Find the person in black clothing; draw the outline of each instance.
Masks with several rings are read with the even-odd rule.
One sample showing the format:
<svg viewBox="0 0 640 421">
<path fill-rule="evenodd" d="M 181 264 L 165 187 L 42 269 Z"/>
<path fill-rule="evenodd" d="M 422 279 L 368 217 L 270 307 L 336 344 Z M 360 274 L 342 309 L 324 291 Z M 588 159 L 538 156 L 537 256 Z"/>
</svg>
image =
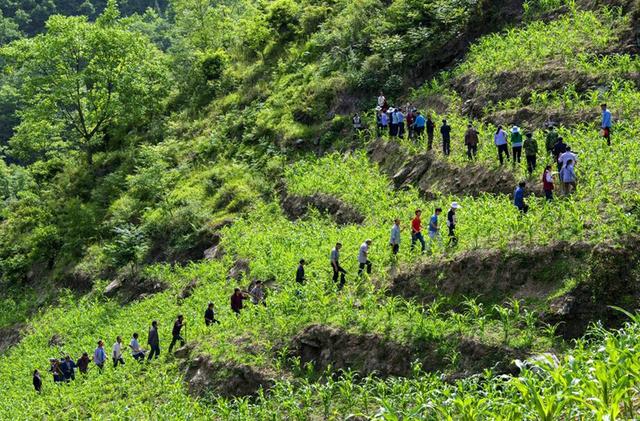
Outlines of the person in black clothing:
<svg viewBox="0 0 640 421">
<path fill-rule="evenodd" d="M 90 359 L 87 352 L 84 352 L 80 358 L 78 360 L 76 365 L 78 368 L 81 374 L 86 374 L 91 360 Z"/>
<path fill-rule="evenodd" d="M 453 247 L 457 245 L 458 241 L 457 237 L 455 233 L 456 221 L 457 223 L 456 216 L 456 212 L 461 206 L 457 202 L 453 202 L 447 215 L 447 224 L 449 231 L 449 245 Z"/>
<path fill-rule="evenodd" d="M 60 364 L 59 360 L 54 358 L 50 360 L 50 370 L 49 370 L 52 374 L 54 382 L 55 383 L 59 383 L 63 382 L 64 378 L 60 368 Z"/>
<path fill-rule="evenodd" d="M 428 150 L 431 150 L 433 145 L 434 135 L 435 125 L 430 115 L 427 117 L 426 126 L 428 141 Z"/>
<path fill-rule="evenodd" d="M 33 373 L 33 385 L 36 392 L 39 393 L 41 392 L 42 384 L 42 380 L 39 372 L 36 368 Z"/>
<path fill-rule="evenodd" d="M 69 355 L 66 355 L 59 366 L 65 381 L 69 382 L 71 380 L 75 380 L 75 370 L 76 366 L 75 362 L 71 359 Z"/>
<path fill-rule="evenodd" d="M 304 267 L 306 263 L 304 259 L 299 260 L 299 265 L 297 269 L 296 276 L 296 282 L 300 284 L 303 284 L 306 280 Z"/>
<path fill-rule="evenodd" d="M 148 334 L 148 342 L 147 342 L 150 347 L 150 351 L 149 353 L 148 360 L 151 360 L 153 357 L 158 358 L 160 354 L 159 337 L 157 327 L 157 321 L 154 320 Z"/>
<path fill-rule="evenodd" d="M 180 335 L 182 327 L 184 326 L 184 320 L 183 315 L 179 314 L 174 324 L 172 331 L 172 340 L 169 347 L 168 352 L 171 353 L 173 348 L 177 341 L 180 341 L 181 347 L 185 345 L 185 339 Z"/>
<path fill-rule="evenodd" d="M 558 172 L 562 170 L 562 165 L 558 160 L 559 156 L 563 153 L 567 151 L 567 145 L 564 141 L 562 137 L 558 137 L 558 139 L 552 150 L 553 154 L 554 160 L 556 163 L 558 168 Z"/>
<path fill-rule="evenodd" d="M 340 282 L 338 288 L 340 290 L 344 287 L 346 270 L 341 267 L 340 263 L 340 249 L 342 248 L 342 244 L 338 242 L 331 252 L 330 256 L 330 260 L 333 272 L 333 276 L 332 278 L 334 283 L 338 281 L 340 275 Z"/>
<path fill-rule="evenodd" d="M 206 310 L 204 315 L 205 325 L 208 326 L 212 325 L 214 323 L 220 324 L 221 323 L 217 320 L 215 318 L 214 306 L 212 302 L 209 302 Z"/>
<path fill-rule="evenodd" d="M 447 123 L 446 119 L 443 119 L 442 124 L 440 131 L 442 136 L 443 148 L 443 152 L 445 156 L 449 156 L 450 154 L 450 136 L 451 128 Z"/>
</svg>

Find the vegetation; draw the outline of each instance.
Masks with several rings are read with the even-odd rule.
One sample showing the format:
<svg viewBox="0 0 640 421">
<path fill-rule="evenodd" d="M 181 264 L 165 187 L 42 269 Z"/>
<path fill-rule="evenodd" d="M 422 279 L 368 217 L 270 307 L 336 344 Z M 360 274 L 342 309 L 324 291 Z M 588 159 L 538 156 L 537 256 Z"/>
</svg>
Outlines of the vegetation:
<svg viewBox="0 0 640 421">
<path fill-rule="evenodd" d="M 459 297 L 439 288 L 442 278 L 420 280 L 435 298 L 429 304 L 393 295 L 397 275 L 478 253 L 538 250 L 557 243 L 611 248 L 638 234 L 640 192 L 638 54 L 629 37 L 638 13 L 637 4 L 599 5 L 557 1 L 527 1 L 521 9 L 490 2 L 443 1 L 305 0 L 236 1 L 174 0 L 170 2 L 0 2 L 1 131 L 4 159 L 0 164 L 0 348 L 0 419 L 116 417 L 151 419 L 343 419 L 353 415 L 379 419 L 633 419 L 637 417 L 639 322 L 631 295 L 612 298 L 631 318 L 620 331 L 597 322 L 575 343 L 561 338 L 548 317 L 553 305 L 582 286 L 596 301 L 595 289 L 618 290 L 617 285 L 593 286 L 595 265 L 549 263 L 550 270 L 564 270 L 539 280 L 546 287 L 525 297 L 505 295 Z M 395 188 L 366 150 L 375 146 L 373 106 L 381 89 L 393 104 L 410 103 L 452 126 L 452 156 L 429 152 L 438 173 L 430 185 Z M 47 370 L 48 358 L 92 352 L 98 339 L 105 339 L 108 351 L 116 336 L 140 332 L 143 345 L 151 319 L 159 320 L 162 358 L 140 365 L 127 355 L 125 367 L 96 369 L 68 384 L 54 385 Z M 313 365 L 296 353 L 296 340 L 311 325 L 330 327 L 343 336 L 389 346 L 412 369 L 387 377 L 380 362 L 363 362 L 367 349 L 350 349 L 353 360 Z M 551 119 L 578 156 L 578 190 L 548 203 L 539 194 L 540 165 L 552 162 L 544 147 L 543 123 Z M 274 381 L 271 388 L 248 395 L 190 392 L 186 372 L 198 356 L 226 367 L 246 367 Z M 433 241 L 425 255 L 410 251 L 409 222 L 416 208 L 424 209 L 423 219 L 454 201 L 460 203 L 457 247 Z M 497 125 L 520 124 L 538 140 L 538 170 L 529 178 L 523 163 L 499 169 L 492 137 Z M 472 178 L 488 173 L 499 181 L 528 179 L 530 212 L 518 213 L 509 195 L 452 191 L 444 180 L 454 173 Z M 310 207 L 300 219 L 287 213 L 285 198 L 310 197 L 319 192 L 364 215 L 363 223 L 338 224 L 333 216 Z M 255 279 L 267 282 L 267 307 L 248 304 L 237 318 L 228 306 L 231 292 Z M 178 312 L 186 315 L 189 357 L 165 355 L 172 321 Z M 348 273 L 344 291 L 332 284 L 328 253 L 338 240 L 343 243 L 342 262 Z M 599 136 L 599 103 L 607 102 L 615 117 L 612 149 Z M 357 277 L 356 250 L 367 237 L 372 239 L 372 276 Z M 480 131 L 478 162 L 467 161 L 462 137 L 469 122 Z M 409 158 L 426 153 L 426 140 L 392 139 Z M 400 218 L 403 229 L 401 250 L 395 258 L 387 247 L 393 219 Z M 208 302 L 213 301 L 220 324 L 206 328 L 201 317 Z M 351 132 L 350 113 L 362 113 L 368 130 L 357 134 Z M 36 367 L 44 375 L 43 393 L 33 393 L 30 376 Z M 307 260 L 305 285 L 295 283 L 295 269 L 300 258 Z M 611 282 L 637 282 L 636 268 L 624 276 Z M 234 276 L 241 261 L 248 262 L 248 273 Z M 21 340 L 4 344 L 18 330 Z"/>
</svg>

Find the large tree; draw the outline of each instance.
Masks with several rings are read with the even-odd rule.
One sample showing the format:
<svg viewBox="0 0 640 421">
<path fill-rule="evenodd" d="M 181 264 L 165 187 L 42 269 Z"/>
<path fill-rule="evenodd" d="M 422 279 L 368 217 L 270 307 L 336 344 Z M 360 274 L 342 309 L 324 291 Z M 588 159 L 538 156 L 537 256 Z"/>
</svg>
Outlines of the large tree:
<svg viewBox="0 0 640 421">
<path fill-rule="evenodd" d="M 91 23 L 84 17 L 71 17 L 53 16 L 47 23 L 47 32 L 34 38 L 15 41 L 0 50 L 6 61 L 5 71 L 20 73 L 23 81 L 19 90 L 25 105 L 17 112 L 21 120 L 10 143 L 13 153 L 22 159 L 43 159 L 52 151 L 82 151 L 91 165 L 93 154 L 104 140 L 107 132 L 142 124 L 159 111 L 167 90 L 167 68 L 164 56 L 147 38 L 138 33 L 128 31 L 120 22 L 116 1 L 110 1 L 108 7 L 95 23 Z"/>
</svg>

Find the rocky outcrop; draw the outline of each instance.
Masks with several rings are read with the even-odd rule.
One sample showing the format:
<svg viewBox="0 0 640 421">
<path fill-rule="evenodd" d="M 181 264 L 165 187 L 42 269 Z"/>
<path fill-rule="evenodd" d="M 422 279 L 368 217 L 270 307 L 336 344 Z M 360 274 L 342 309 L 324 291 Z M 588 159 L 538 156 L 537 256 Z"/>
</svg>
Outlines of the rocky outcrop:
<svg viewBox="0 0 640 421">
<path fill-rule="evenodd" d="M 310 208 L 314 208 L 323 213 L 330 215 L 338 225 L 361 224 L 364 220 L 364 216 L 352 206 L 333 196 L 321 193 L 317 193 L 309 196 L 283 195 L 281 202 L 283 211 L 289 219 L 294 220 L 302 218 L 306 215 Z"/>
<path fill-rule="evenodd" d="M 494 194 L 511 194 L 517 184 L 514 174 L 504 169 L 493 169 L 477 164 L 472 164 L 462 167 L 458 167 L 437 159 L 429 152 L 414 156 L 411 155 L 395 142 L 386 142 L 380 139 L 369 144 L 367 151 L 371 160 L 379 165 L 379 168 L 391 178 L 395 189 L 401 189 L 413 184 L 426 198 L 434 198 L 440 193 L 447 194 L 471 196 L 475 197 L 485 193 Z M 540 194 L 537 187 L 532 192 Z"/>
</svg>

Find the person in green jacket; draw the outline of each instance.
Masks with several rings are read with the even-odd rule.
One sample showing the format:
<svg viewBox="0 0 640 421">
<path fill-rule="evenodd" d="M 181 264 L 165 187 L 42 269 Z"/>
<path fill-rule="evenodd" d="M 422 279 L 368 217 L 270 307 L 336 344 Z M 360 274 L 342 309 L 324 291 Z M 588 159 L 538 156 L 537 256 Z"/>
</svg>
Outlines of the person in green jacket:
<svg viewBox="0 0 640 421">
<path fill-rule="evenodd" d="M 513 126 L 511 130 L 511 135 L 510 137 L 513 155 L 513 166 L 521 162 L 521 158 L 523 142 L 522 135 L 518 126 Z"/>
<path fill-rule="evenodd" d="M 554 125 L 551 125 L 548 129 L 546 136 L 545 143 L 546 151 L 548 155 L 551 155 L 554 147 L 557 142 L 559 136 L 556 130 Z"/>
<path fill-rule="evenodd" d="M 533 134 L 531 132 L 527 132 L 525 136 L 524 146 L 525 154 L 527 165 L 527 170 L 530 178 L 536 166 L 536 159 L 538 148 L 537 141 L 533 138 Z"/>
</svg>

